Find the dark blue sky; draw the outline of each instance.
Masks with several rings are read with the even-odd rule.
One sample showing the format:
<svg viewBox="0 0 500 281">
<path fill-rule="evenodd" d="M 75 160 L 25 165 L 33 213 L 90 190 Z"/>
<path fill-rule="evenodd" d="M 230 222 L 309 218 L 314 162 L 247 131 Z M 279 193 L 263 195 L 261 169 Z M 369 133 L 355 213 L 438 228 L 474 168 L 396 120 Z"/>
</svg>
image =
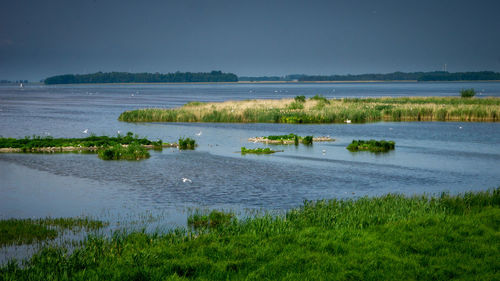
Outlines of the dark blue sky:
<svg viewBox="0 0 500 281">
<path fill-rule="evenodd" d="M 0 5 L 0 79 L 21 79 L 38 80 L 55 74 L 106 71 L 159 72 L 220 70 L 241 75 L 282 75 L 295 73 L 318 74 L 334 74 L 441 70 L 446 62 L 449 71 L 500 70 L 500 1 L 423 0 L 415 1 L 396 0 L 378 1 L 374 0 L 328 1 L 253 1 L 181 0 L 177 1 L 93 0 L 1 0 Z"/>
</svg>

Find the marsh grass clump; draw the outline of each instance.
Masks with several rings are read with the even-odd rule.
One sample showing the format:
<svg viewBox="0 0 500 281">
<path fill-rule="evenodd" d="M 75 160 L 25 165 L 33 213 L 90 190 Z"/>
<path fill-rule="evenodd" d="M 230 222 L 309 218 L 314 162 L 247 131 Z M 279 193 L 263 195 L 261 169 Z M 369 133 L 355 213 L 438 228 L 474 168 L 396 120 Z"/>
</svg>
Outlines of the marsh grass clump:
<svg viewBox="0 0 500 281">
<path fill-rule="evenodd" d="M 198 106 L 205 104 L 204 102 L 196 101 L 191 101 L 189 102 L 184 105 L 185 107 Z"/>
<path fill-rule="evenodd" d="M 304 104 L 303 102 L 295 101 L 291 103 L 290 104 L 287 109 L 294 110 L 304 109 Z"/>
<path fill-rule="evenodd" d="M 138 160 L 150 158 L 150 154 L 147 149 L 140 145 L 135 143 L 132 143 L 127 146 L 123 146 L 118 144 L 113 146 L 101 149 L 98 152 L 98 157 L 103 160 Z"/>
<path fill-rule="evenodd" d="M 306 101 L 306 97 L 303 95 L 299 95 L 301 96 L 297 96 L 294 98 L 295 102 L 305 103 Z"/>
<path fill-rule="evenodd" d="M 84 217 L 86 218 L 56 218 L 34 219 L 12 219 L 0 220 L 0 246 L 12 245 L 31 244 L 37 241 L 42 241 L 54 239 L 63 231 L 68 230 L 72 231 L 89 230 L 96 230 L 108 225 L 107 223 Z"/>
<path fill-rule="evenodd" d="M 178 143 L 178 148 L 181 150 L 194 150 L 196 146 L 196 142 L 194 139 L 188 138 L 179 138 Z"/>
<path fill-rule="evenodd" d="M 390 150 L 394 150 L 395 148 L 395 143 L 394 141 L 390 141 L 380 140 L 381 141 L 373 140 L 353 140 L 352 143 L 347 146 L 347 149 L 351 151 L 352 152 L 360 151 L 381 152 L 387 152 Z"/>
<path fill-rule="evenodd" d="M 200 226 L 209 226 L 211 221 L 220 221 L 217 227 L 206 227 L 202 230 L 177 229 L 164 233 L 147 233 L 143 231 L 131 231 L 108 238 L 91 236 L 82 244 L 71 251 L 61 248 L 48 247 L 41 250 L 28 261 L 22 264 L 15 261 L 0 266 L 1 280 L 162 280 L 166 279 L 219 280 L 448 280 L 498 280 L 498 233 L 500 214 L 500 188 L 488 191 L 451 195 L 447 193 L 436 196 L 406 196 L 398 194 L 352 199 L 337 199 L 310 201 L 281 215 L 264 214 L 238 219 L 227 216 L 223 213 L 215 215 L 211 220 L 209 214 L 202 218 L 190 217 L 191 226 L 197 221 Z"/>
<path fill-rule="evenodd" d="M 306 145 L 312 145 L 313 143 L 313 136 L 306 136 L 302 138 L 302 143 Z"/>
<path fill-rule="evenodd" d="M 264 148 L 248 149 L 245 147 L 241 147 L 241 154 L 248 154 L 246 153 L 255 154 L 271 154 L 276 152 L 278 151 L 272 150 L 269 148 Z"/>
<path fill-rule="evenodd" d="M 472 88 L 470 89 L 462 89 L 460 92 L 461 97 L 464 98 L 471 98 L 475 96 L 476 94 L 475 90 Z"/>
<path fill-rule="evenodd" d="M 198 211 L 188 217 L 187 225 L 191 227 L 196 230 L 207 228 L 217 228 L 227 226 L 231 221 L 234 217 L 234 214 L 221 211 L 214 210 L 207 214 L 203 212 Z"/>
<path fill-rule="evenodd" d="M 327 98 L 322 95 L 320 95 L 316 94 L 316 95 L 310 98 L 310 100 L 312 100 L 320 102 L 326 104 L 330 104 L 330 102 Z"/>
</svg>

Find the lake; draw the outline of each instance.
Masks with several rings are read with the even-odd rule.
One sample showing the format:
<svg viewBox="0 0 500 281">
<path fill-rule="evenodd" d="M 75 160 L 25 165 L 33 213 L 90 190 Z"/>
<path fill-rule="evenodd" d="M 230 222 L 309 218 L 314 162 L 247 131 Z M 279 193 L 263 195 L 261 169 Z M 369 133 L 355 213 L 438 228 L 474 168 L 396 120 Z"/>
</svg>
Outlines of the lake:
<svg viewBox="0 0 500 281">
<path fill-rule="evenodd" d="M 185 225 L 187 209 L 199 207 L 238 210 L 284 210 L 302 205 L 303 200 L 373 196 L 390 193 L 425 194 L 453 193 L 494 188 L 500 186 L 500 123 L 411 122 L 384 122 L 361 124 L 332 124 L 310 125 L 277 124 L 171 123 L 124 123 L 117 120 L 120 113 L 126 110 L 149 107 L 178 107 L 190 101 L 217 101 L 251 99 L 291 98 L 297 95 L 311 96 L 319 94 L 329 98 L 399 96 L 457 96 L 460 89 L 475 88 L 479 96 L 500 96 L 500 83 L 496 82 L 458 83 L 385 83 L 275 84 L 190 84 L 156 85 L 75 85 L 55 86 L 29 85 L 21 89 L 14 86 L 0 86 L 0 135 L 4 137 L 21 137 L 35 135 L 59 137 L 85 137 L 84 129 L 97 135 L 113 135 L 130 131 L 153 140 L 160 139 L 166 142 L 176 142 L 179 137 L 194 137 L 200 146 L 194 151 L 179 151 L 171 148 L 152 152 L 150 159 L 136 162 L 120 161 L 102 161 L 94 154 L 0 154 L 0 218 L 12 218 L 88 215 L 106 219 L 130 219 L 148 214 L 161 215 L 162 224 L 172 226 Z M 249 137 L 288 134 L 331 136 L 336 142 L 316 143 L 312 146 L 271 146 L 284 151 L 271 155 L 242 155 L 238 152 L 242 146 L 254 148 L 266 146 L 247 142 Z M 372 139 L 392 140 L 396 141 L 396 150 L 385 154 L 351 153 L 345 147 L 354 139 Z M 184 183 L 181 178 L 189 178 L 193 183 Z"/>
</svg>

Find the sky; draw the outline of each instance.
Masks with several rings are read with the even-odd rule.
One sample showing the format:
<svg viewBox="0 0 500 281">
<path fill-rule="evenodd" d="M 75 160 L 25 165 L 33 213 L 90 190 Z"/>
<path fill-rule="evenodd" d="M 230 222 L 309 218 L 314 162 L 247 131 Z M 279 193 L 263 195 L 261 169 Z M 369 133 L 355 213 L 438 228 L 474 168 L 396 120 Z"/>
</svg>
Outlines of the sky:
<svg viewBox="0 0 500 281">
<path fill-rule="evenodd" d="M 444 64 L 450 72 L 487 70 L 500 71 L 500 0 L 463 0 L 350 0 L 346 1 L 326 0 L 288 1 L 188 0 L 0 0 L 0 79 L 36 81 L 54 75 L 70 73 L 80 74 L 100 71 L 153 72 L 165 73 L 179 71 L 201 72 L 215 70 L 234 73 L 241 76 L 250 76 L 300 74 L 348 74 L 426 71 L 443 70 Z"/>
</svg>

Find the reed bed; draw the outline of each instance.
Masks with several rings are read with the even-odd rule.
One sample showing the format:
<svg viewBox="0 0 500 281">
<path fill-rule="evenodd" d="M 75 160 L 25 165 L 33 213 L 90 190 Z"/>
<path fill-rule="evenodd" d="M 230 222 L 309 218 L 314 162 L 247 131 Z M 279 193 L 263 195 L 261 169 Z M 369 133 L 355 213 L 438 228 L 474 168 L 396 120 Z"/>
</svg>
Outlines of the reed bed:
<svg viewBox="0 0 500 281">
<path fill-rule="evenodd" d="M 340 123 L 349 120 L 355 123 L 382 121 L 455 121 L 478 122 L 498 122 L 500 117 L 500 98 L 421 97 L 327 99 L 320 97 L 298 101 L 294 99 L 230 101 L 216 103 L 189 103 L 182 107 L 172 109 L 150 108 L 123 112 L 118 120 L 129 122 L 204 122 L 277 123 Z"/>
<path fill-rule="evenodd" d="M 218 227 L 208 227 L 195 231 L 178 229 L 165 233 L 148 234 L 143 231 L 119 232 L 109 238 L 89 236 L 83 245 L 68 253 L 64 247 L 48 247 L 40 251 L 22 265 L 13 260 L 0 268 L 0 279 L 5 280 L 451 280 L 496 280 L 500 278 L 498 254 L 500 250 L 500 188 L 484 192 L 468 193 L 455 196 L 444 193 L 437 197 L 421 196 L 409 197 L 391 194 L 380 197 L 338 200 L 306 201 L 302 207 L 291 210 L 283 215 L 261 215 L 240 219 L 217 213 L 214 218 L 222 222 Z M 210 221 L 209 217 L 194 221 Z"/>
</svg>

